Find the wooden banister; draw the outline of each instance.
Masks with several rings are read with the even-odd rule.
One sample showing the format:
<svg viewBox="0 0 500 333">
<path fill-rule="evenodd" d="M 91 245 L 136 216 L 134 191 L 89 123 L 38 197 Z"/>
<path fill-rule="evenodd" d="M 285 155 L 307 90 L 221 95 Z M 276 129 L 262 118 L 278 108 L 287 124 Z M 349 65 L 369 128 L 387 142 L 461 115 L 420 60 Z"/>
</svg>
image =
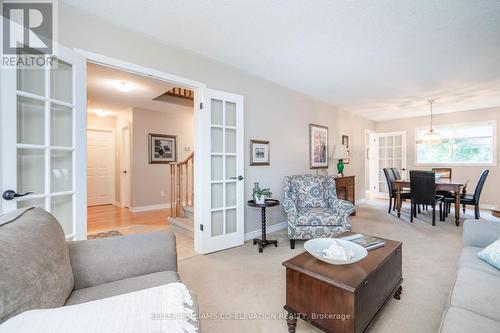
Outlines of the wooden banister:
<svg viewBox="0 0 500 333">
<path fill-rule="evenodd" d="M 171 193 L 171 217 L 182 217 L 182 205 L 194 205 L 194 152 L 191 152 L 182 162 L 173 162 L 169 163 L 170 167 Z"/>
</svg>

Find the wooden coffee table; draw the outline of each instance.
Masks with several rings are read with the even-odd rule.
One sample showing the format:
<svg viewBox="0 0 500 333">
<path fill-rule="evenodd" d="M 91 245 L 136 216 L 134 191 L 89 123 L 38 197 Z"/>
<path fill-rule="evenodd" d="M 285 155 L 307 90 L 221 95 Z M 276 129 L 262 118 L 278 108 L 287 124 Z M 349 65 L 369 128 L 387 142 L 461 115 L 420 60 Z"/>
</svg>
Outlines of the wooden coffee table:
<svg viewBox="0 0 500 333">
<path fill-rule="evenodd" d="M 392 297 L 399 299 L 402 289 L 402 243 L 385 239 L 385 246 L 368 252 L 368 256 L 356 263 L 348 265 L 331 265 L 316 259 L 307 252 L 300 254 L 282 264 L 286 267 L 286 304 L 288 331 L 294 333 L 298 318 L 305 320 L 325 332 L 364 332 L 371 324 L 379 313 L 386 302 Z M 338 237 L 346 236 L 350 233 L 345 233 Z"/>
</svg>

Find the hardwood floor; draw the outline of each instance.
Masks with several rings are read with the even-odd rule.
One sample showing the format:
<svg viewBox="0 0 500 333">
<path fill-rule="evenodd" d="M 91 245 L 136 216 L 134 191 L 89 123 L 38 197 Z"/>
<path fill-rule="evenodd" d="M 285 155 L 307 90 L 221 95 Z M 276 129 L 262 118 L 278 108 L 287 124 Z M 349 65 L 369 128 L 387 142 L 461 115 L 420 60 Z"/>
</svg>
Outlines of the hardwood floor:
<svg viewBox="0 0 500 333">
<path fill-rule="evenodd" d="M 162 230 L 167 229 L 169 225 L 168 221 L 169 209 L 132 213 L 126 208 L 122 208 L 112 205 L 103 205 L 101 206 L 96 206 L 88 207 L 88 234 L 112 230 L 118 230 L 124 234 L 147 232 Z"/>
<path fill-rule="evenodd" d="M 121 208 L 113 205 L 98 206 L 88 207 L 88 222 L 87 227 L 89 235 L 104 231 L 117 230 L 124 235 L 169 230 L 171 227 L 168 221 L 169 213 L 168 209 L 134 213 L 125 208 Z M 177 253 L 178 261 L 180 262 L 196 255 L 194 248 L 194 240 L 180 233 L 176 233 Z"/>
</svg>

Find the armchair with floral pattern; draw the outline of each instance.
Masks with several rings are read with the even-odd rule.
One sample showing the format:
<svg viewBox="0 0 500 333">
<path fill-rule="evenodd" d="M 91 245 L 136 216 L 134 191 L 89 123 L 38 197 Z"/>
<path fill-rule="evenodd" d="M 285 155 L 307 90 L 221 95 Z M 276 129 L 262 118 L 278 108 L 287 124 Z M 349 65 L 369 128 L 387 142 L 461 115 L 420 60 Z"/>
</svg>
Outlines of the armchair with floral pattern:
<svg viewBox="0 0 500 333">
<path fill-rule="evenodd" d="M 288 216 L 288 233 L 291 248 L 295 248 L 295 239 L 304 240 L 322 237 L 333 237 L 340 233 L 351 230 L 350 215 L 354 212 L 355 208 L 352 203 L 337 198 L 336 187 L 334 178 L 330 176 L 316 176 L 310 175 L 298 175 L 285 177 L 285 198 L 283 202 L 283 206 Z"/>
</svg>

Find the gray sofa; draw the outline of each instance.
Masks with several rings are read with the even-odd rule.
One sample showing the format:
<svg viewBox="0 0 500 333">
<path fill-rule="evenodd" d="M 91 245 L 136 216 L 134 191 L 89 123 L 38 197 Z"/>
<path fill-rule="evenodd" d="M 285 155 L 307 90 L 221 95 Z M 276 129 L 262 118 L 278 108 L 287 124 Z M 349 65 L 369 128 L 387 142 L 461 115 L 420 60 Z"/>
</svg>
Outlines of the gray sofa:
<svg viewBox="0 0 500 333">
<path fill-rule="evenodd" d="M 477 257 L 477 253 L 482 249 L 500 238 L 500 222 L 481 220 L 470 220 L 464 222 L 463 239 L 463 246 L 456 281 L 450 297 L 450 304 L 443 317 L 440 332 L 445 333 L 500 333 L 500 271 Z"/>
<path fill-rule="evenodd" d="M 61 226 L 53 216 L 40 208 L 29 208 L 18 210 L 0 217 L 0 323 L 22 312 L 33 309 L 46 309 L 87 302 L 178 281 L 175 234 L 168 232 L 161 232 L 83 241 L 66 241 Z M 193 293 L 193 310 L 198 314 L 196 298 Z"/>
</svg>

